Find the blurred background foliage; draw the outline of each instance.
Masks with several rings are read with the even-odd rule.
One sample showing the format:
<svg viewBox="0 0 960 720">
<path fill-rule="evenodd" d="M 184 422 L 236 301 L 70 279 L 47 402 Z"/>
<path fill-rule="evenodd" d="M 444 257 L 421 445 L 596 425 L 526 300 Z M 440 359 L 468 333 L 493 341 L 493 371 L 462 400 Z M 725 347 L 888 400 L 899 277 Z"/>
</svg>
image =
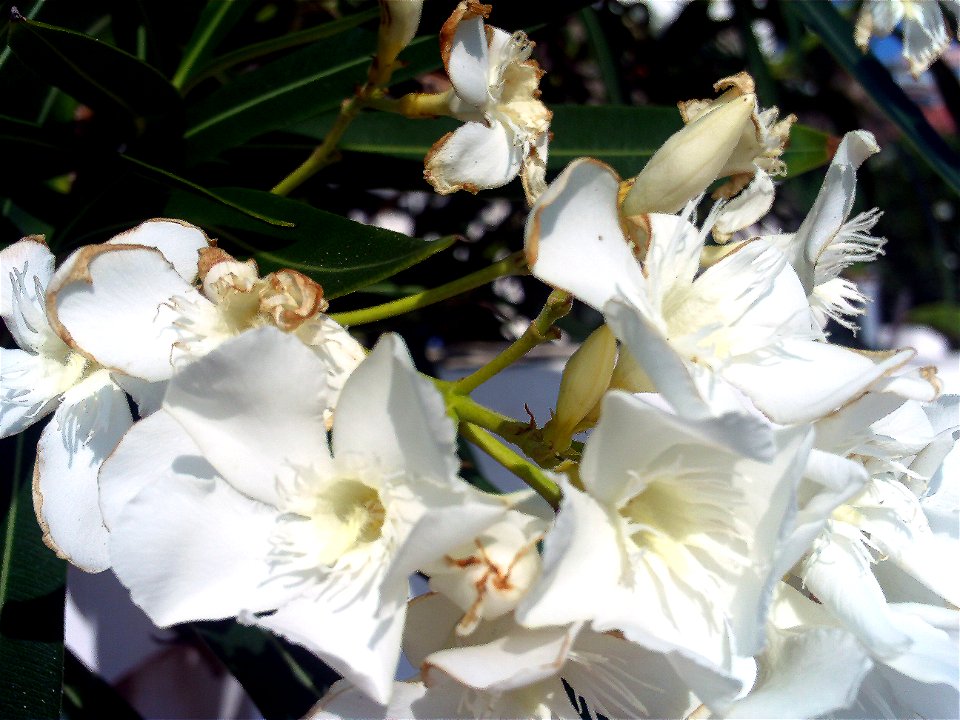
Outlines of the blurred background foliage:
<svg viewBox="0 0 960 720">
<path fill-rule="evenodd" d="M 364 80 L 375 45 L 378 13 L 375 0 L 3 0 L 0 4 L 0 142 L 5 172 L 0 175 L 0 246 L 31 234 L 44 234 L 60 258 L 81 244 L 101 242 L 147 218 L 170 216 L 196 222 L 233 254 L 256 257 L 263 270 L 286 264 L 311 274 L 324 285 L 335 312 L 364 307 L 461 277 L 521 248 L 526 209 L 519 183 L 477 195 L 436 196 L 422 178 L 423 155 L 455 122 L 443 119 L 416 121 L 370 111 L 359 116 L 343 138 L 338 159 L 284 199 L 268 191 L 303 161 L 332 124 L 340 105 Z M 960 342 L 957 271 L 960 254 L 960 164 L 956 153 L 960 111 L 957 45 L 916 82 L 900 64 L 896 38 L 880 43 L 865 57 L 852 44 L 853 2 L 745 0 L 641 3 L 627 7 L 615 1 L 556 0 L 550 3 L 495 2 L 490 23 L 509 30 L 525 29 L 535 42 L 544 102 L 555 111 L 549 178 L 576 156 L 603 158 L 628 178 L 681 123 L 676 101 L 711 96 L 714 81 L 747 68 L 756 79 L 761 104 L 799 117 L 787 155 L 791 179 L 782 185 L 764 232 L 795 230 L 822 183 L 822 169 L 843 132 L 863 127 L 875 133 L 883 150 L 859 171 L 858 210 L 877 206 L 886 211 L 875 231 L 889 238 L 885 258 L 862 272 L 876 296 L 873 324 L 926 323 Z M 41 546 L 29 501 L 30 463 L 22 438 L 4 440 L 7 483 L 3 483 L 4 547 L 0 581 L 0 660 L 6 676 L 0 695 L 0 717 L 57 717 L 65 668 L 64 715 L 86 717 L 128 708 L 62 648 L 63 563 Z M 334 676 L 304 653 L 249 629 L 223 623 L 183 630 L 184 642 L 201 639 L 227 664 L 268 717 L 297 717 Z M 513 277 L 389 322 L 424 363 L 445 345 L 511 337 L 538 311 L 548 290 L 530 278 Z M 395 74 L 390 94 L 447 88 L 435 34 L 454 6 L 453 0 L 426 0 L 420 35 L 401 55 L 407 66 Z M 569 333 L 581 338 L 599 319 L 584 308 L 566 320 Z M 869 347 L 882 341 L 875 331 L 839 339 Z M 360 336 L 373 339 L 387 324 L 358 327 Z"/>
</svg>

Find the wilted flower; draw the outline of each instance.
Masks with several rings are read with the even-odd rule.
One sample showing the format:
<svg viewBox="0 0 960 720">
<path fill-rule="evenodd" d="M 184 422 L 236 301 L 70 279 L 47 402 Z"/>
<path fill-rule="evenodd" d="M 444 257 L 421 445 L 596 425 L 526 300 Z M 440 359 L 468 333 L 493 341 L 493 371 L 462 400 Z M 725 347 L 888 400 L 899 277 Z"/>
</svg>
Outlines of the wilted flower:
<svg viewBox="0 0 960 720">
<path fill-rule="evenodd" d="M 530 204 L 544 189 L 549 124 L 552 114 L 539 99 L 539 82 L 542 72 L 536 62 L 529 59 L 533 45 L 523 32 L 510 33 L 483 24 L 492 7 L 472 0 L 462 0 L 441 30 L 441 54 L 454 90 L 447 97 L 447 113 L 468 122 L 440 139 L 426 156 L 424 175 L 438 193 L 445 194 L 464 189 L 472 192 L 505 185 L 519 173 Z"/>
</svg>

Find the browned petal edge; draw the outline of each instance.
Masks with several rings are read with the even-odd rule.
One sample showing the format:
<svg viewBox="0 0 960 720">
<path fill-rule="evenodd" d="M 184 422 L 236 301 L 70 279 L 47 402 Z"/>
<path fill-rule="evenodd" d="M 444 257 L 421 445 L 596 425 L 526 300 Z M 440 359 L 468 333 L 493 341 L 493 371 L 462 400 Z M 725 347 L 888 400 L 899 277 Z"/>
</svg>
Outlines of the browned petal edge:
<svg viewBox="0 0 960 720">
<path fill-rule="evenodd" d="M 116 244 L 84 245 L 69 256 L 54 275 L 46 292 L 45 302 L 48 320 L 52 329 L 71 349 L 92 361 L 102 365 L 98 359 L 80 347 L 59 320 L 57 312 L 57 298 L 60 291 L 68 285 L 77 282 L 82 282 L 92 286 L 93 282 L 89 267 L 91 262 L 101 255 L 105 253 L 132 250 L 142 250 L 157 253 L 169 264 L 169 262 L 157 248 L 142 245 Z M 117 368 L 102 366 L 111 370 L 123 372 Z"/>
<path fill-rule="evenodd" d="M 735 196 L 751 182 L 754 176 L 754 173 L 738 173 L 731 176 L 711 194 L 711 198 L 715 200 L 723 199 L 728 200 Z"/>
<path fill-rule="evenodd" d="M 938 375 L 938 368 L 935 366 L 924 366 L 919 369 L 919 373 L 922 379 L 926 380 L 933 388 L 936 397 L 939 397 L 942 393 L 943 389 L 943 385 Z"/>
<path fill-rule="evenodd" d="M 527 222 L 524 235 L 524 251 L 528 268 L 532 268 L 537 260 L 539 250 L 540 228 L 541 224 L 540 215 L 544 207 L 549 206 L 551 201 L 544 201 L 542 196 L 530 211 Z M 584 157 L 572 161 L 548 187 L 548 193 L 551 188 L 556 188 L 557 193 L 564 191 L 558 184 L 565 185 L 571 168 L 576 164 L 591 164 L 601 167 L 610 173 L 622 187 L 623 183 L 619 175 L 611 166 L 604 162 L 590 157 Z M 617 202 L 617 212 L 619 217 L 619 206 L 623 196 L 618 195 Z M 620 218 L 622 231 L 624 219 Z"/>
<path fill-rule="evenodd" d="M 718 80 L 713 86 L 714 90 L 718 92 L 725 91 L 732 89 L 736 90 L 736 96 L 755 93 L 755 84 L 751 75 L 747 71 L 742 71 L 733 75 Z"/>
<path fill-rule="evenodd" d="M 452 49 L 455 34 L 460 21 L 474 17 L 488 18 L 493 6 L 484 4 L 473 0 L 462 0 L 442 26 L 439 35 L 441 56 L 445 70 L 449 74 L 449 59 Z"/>
<path fill-rule="evenodd" d="M 222 262 L 235 261 L 235 257 L 218 247 L 212 246 L 207 248 L 202 248 L 199 250 L 198 269 L 198 276 L 202 281 L 207 275 L 214 266 Z"/>
<path fill-rule="evenodd" d="M 452 137 L 455 131 L 452 131 L 441 137 L 430 149 L 424 159 L 424 170 L 423 177 L 433 188 L 438 194 L 445 195 L 450 194 L 459 190 L 466 190 L 473 194 L 477 194 L 481 188 L 472 183 L 449 183 L 445 181 L 441 183 L 430 170 L 430 166 L 442 149 L 443 145 Z"/>
<path fill-rule="evenodd" d="M 108 242 L 108 244 L 131 244 L 123 242 L 122 238 L 137 231 L 143 226 L 150 223 L 159 222 L 168 222 L 178 224 L 186 228 L 196 230 L 200 232 L 211 246 L 215 246 L 217 241 L 210 238 L 202 228 L 186 221 L 174 218 L 158 217 L 145 220 L 133 227 L 114 236 Z"/>
<path fill-rule="evenodd" d="M 61 559 L 70 561 L 69 556 L 57 546 L 53 539 L 48 525 L 45 520 L 42 512 L 43 498 L 40 488 L 40 467 L 42 456 L 42 449 L 39 443 L 37 449 L 37 454 L 34 466 L 32 481 L 32 496 L 35 515 L 42 532 L 42 542 Z"/>
</svg>

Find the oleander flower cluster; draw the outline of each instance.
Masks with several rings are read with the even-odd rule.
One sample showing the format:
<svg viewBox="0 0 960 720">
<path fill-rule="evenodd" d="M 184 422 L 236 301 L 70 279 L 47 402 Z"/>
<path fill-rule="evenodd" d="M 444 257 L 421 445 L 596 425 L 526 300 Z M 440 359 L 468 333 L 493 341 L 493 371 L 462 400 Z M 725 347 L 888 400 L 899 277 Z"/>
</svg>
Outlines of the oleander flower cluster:
<svg viewBox="0 0 960 720">
<path fill-rule="evenodd" d="M 35 509 L 48 546 L 84 571 L 112 571 L 158 627 L 226 617 L 261 627 L 308 649 L 343 676 L 309 714 L 316 718 L 467 718 L 690 717 L 949 716 L 958 699 L 958 479 L 939 472 L 960 433 L 960 397 L 942 394 L 935 368 L 914 368 L 911 348 L 862 352 L 830 342 L 830 322 L 853 328 L 868 299 L 843 270 L 878 257 L 886 241 L 872 234 L 880 212 L 853 213 L 857 170 L 878 148 L 870 132 L 849 132 L 840 142 L 816 199 L 801 224 L 774 235 L 751 235 L 748 229 L 769 212 L 792 119 L 761 107 L 746 73 L 718 81 L 719 98 L 680 103 L 685 127 L 667 141 L 637 177 L 624 180 L 598 159 L 575 159 L 547 186 L 544 173 L 550 114 L 533 93 L 540 75 L 521 36 L 484 26 L 489 7 L 465 1 L 444 26 L 445 61 L 454 89 L 443 99 L 466 124 L 431 150 L 425 170 L 440 193 L 503 184 L 520 173 L 531 202 L 523 243 L 529 273 L 556 292 L 598 310 L 604 321 L 567 363 L 551 420 L 527 432 L 541 452 L 524 457 L 533 490 L 508 494 L 481 491 L 464 479 L 456 442 L 486 430 L 467 391 L 419 373 L 402 337 L 387 332 L 368 349 L 330 317 L 321 285 L 292 268 L 261 275 L 255 263 L 231 257 L 199 227 L 174 219 L 152 219 L 101 244 L 83 246 L 58 263 L 39 235 L 3 249 L 0 314 L 19 348 L 1 350 L 0 432 L 7 437 L 51 416 L 39 438 L 34 476 Z M 411 598 L 410 580 L 427 576 L 431 592 Z M 415 669 L 415 676 L 397 679 L 402 652 Z M 720 180 L 715 202 L 703 197 Z"/>
</svg>

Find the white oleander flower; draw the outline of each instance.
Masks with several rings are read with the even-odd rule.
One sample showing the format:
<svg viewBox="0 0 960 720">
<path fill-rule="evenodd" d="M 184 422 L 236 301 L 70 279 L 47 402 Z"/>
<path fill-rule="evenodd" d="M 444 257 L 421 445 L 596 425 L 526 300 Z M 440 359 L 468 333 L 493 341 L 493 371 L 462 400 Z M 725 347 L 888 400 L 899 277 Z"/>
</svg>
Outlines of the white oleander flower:
<svg viewBox="0 0 960 720">
<path fill-rule="evenodd" d="M 686 717 L 699 703 L 663 655 L 636 645 L 615 634 L 599 634 L 580 624 L 532 629 L 519 626 L 511 615 L 483 623 L 466 639 L 455 632 L 460 609 L 438 594 L 415 598 L 410 604 L 404 650 L 411 663 L 421 671 L 417 679 L 396 683 L 391 703 L 377 706 L 344 681 L 334 685 L 307 717 L 313 720 L 340 718 L 519 718 L 574 720 L 583 716 L 566 693 L 563 680 L 583 699 L 589 712 L 613 718 L 642 717 Z"/>
<path fill-rule="evenodd" d="M 459 479 L 454 430 L 437 391 L 417 374 L 402 340 L 386 335 L 343 386 L 329 446 L 324 418 L 331 391 L 322 361 L 298 339 L 269 326 L 241 334 L 178 371 L 171 380 L 161 410 L 134 426 L 102 469 L 99 483 L 114 570 L 139 606 L 161 627 L 191 620 L 234 617 L 266 627 L 311 650 L 379 702 L 388 702 L 400 649 L 410 574 L 482 532 L 506 511 L 505 503 L 480 493 Z"/>
<path fill-rule="evenodd" d="M 434 144 L 426 158 L 424 176 L 437 192 L 445 194 L 464 189 L 475 193 L 479 190 L 503 186 L 519 174 L 530 204 L 544 190 L 549 126 L 552 114 L 539 99 L 539 82 L 542 72 L 530 55 L 533 45 L 523 32 L 509 33 L 483 23 L 492 8 L 472 0 L 463 0 L 443 26 L 440 36 L 443 61 L 453 87 L 449 95 L 447 112 L 467 123 Z"/>
<path fill-rule="evenodd" d="M 911 74 L 916 78 L 943 54 L 950 42 L 951 31 L 937 0 L 864 0 L 855 26 L 854 37 L 857 44 L 863 51 L 867 51 L 871 36 L 883 37 L 889 35 L 902 20 L 903 40 L 903 56 L 907 61 Z M 942 0 L 943 4 L 960 20 L 960 0 Z M 960 38 L 960 24 L 956 33 Z"/>
<path fill-rule="evenodd" d="M 774 434 L 775 453 L 771 464 L 754 461 L 721 449 L 726 443 L 635 396 L 612 390 L 606 397 L 599 423 L 587 442 L 579 469 L 580 490 L 563 480 L 564 496 L 556 522 L 544 540 L 543 575 L 517 607 L 516 616 L 522 626 L 540 627 L 587 621 L 596 632 L 619 631 L 627 639 L 664 656 L 694 692 L 709 707 L 720 710 L 739 693 L 752 669 L 751 657 L 763 648 L 766 605 L 783 563 L 781 541 L 789 535 L 795 510 L 795 492 L 813 435 L 806 427 L 778 429 Z M 744 427 L 728 424 L 717 432 L 732 434 L 744 432 Z"/>
<path fill-rule="evenodd" d="M 97 474 L 101 464 L 133 422 L 124 390 L 133 394 L 143 416 L 156 404 L 149 386 L 96 359 L 80 340 L 64 330 L 56 315 L 50 295 L 69 273 L 83 277 L 86 267 L 82 261 L 93 247 L 105 256 L 131 249 L 160 257 L 168 251 L 176 263 L 179 281 L 190 282 L 189 260 L 175 250 L 206 245 L 206 238 L 196 229 L 171 221 L 149 221 L 102 244 L 76 250 L 54 273 L 54 257 L 40 237 L 31 236 L 0 251 L 0 314 L 21 349 L 0 349 L 0 437 L 15 434 L 54 411 L 53 417 L 40 436 L 34 473 L 34 504 L 45 542 L 59 555 L 87 572 L 100 572 L 109 567 L 107 532 L 103 524 L 97 493 Z M 125 347 L 132 339 L 102 316 L 93 312 L 86 320 L 101 347 Z M 135 346 L 129 349 L 149 363 L 151 348 Z"/>
<path fill-rule="evenodd" d="M 914 355 L 911 350 L 866 354 L 820 341 L 822 331 L 813 323 L 806 291 L 782 252 L 764 242 L 746 242 L 700 273 L 700 256 L 712 218 L 699 230 L 684 217 L 654 213 L 644 216 L 649 240 L 644 253 L 624 235 L 618 203 L 619 177 L 607 166 L 590 158 L 572 162 L 540 198 L 528 218 L 524 246 L 532 274 L 604 313 L 606 321 L 648 377 L 648 387 L 635 389 L 660 392 L 683 416 L 693 419 L 719 415 L 713 400 L 725 383 L 735 386 L 775 423 L 797 423 L 817 419 L 843 406 Z M 756 455 L 763 433 L 760 429 L 740 439 L 737 448 Z"/>
</svg>

